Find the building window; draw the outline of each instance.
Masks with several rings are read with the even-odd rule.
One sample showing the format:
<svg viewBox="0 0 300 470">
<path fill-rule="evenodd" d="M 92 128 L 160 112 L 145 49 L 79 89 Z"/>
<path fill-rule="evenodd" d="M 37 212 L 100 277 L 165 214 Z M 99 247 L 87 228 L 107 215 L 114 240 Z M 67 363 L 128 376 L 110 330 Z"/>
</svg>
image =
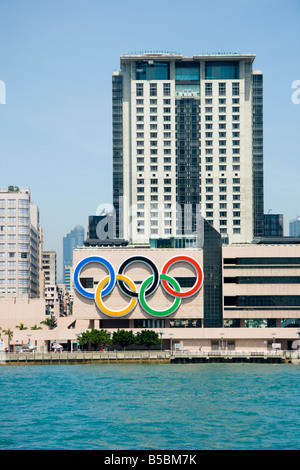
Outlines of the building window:
<svg viewBox="0 0 300 470">
<path fill-rule="evenodd" d="M 136 86 L 136 96 L 143 96 L 143 84 L 141 83 L 137 83 Z"/>
<path fill-rule="evenodd" d="M 80 281 L 83 288 L 93 288 L 94 286 L 94 279 L 92 278 L 80 278 Z"/>
<path fill-rule="evenodd" d="M 170 83 L 164 83 L 163 86 L 163 95 L 166 96 L 170 96 Z"/>
<path fill-rule="evenodd" d="M 157 96 L 157 84 L 155 83 L 150 83 L 150 96 Z"/>
<path fill-rule="evenodd" d="M 232 83 L 232 95 L 235 96 L 239 96 L 239 83 Z"/>
<path fill-rule="evenodd" d="M 212 96 L 212 83 L 205 83 L 205 96 Z"/>
<path fill-rule="evenodd" d="M 226 83 L 222 82 L 223 83 L 219 83 L 219 96 L 223 96 L 226 95 Z"/>
</svg>

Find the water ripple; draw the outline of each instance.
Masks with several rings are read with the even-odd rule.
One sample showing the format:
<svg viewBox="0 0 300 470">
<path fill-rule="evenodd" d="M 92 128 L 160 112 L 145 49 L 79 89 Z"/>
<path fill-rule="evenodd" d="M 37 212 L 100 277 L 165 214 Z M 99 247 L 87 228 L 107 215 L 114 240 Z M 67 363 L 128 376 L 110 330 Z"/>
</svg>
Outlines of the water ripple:
<svg viewBox="0 0 300 470">
<path fill-rule="evenodd" d="M 100 365 L 1 366 L 0 407 L 1 422 L 0 433 L 0 449 L 121 449 L 179 450 L 248 449 L 299 449 L 300 411 L 299 386 L 300 367 L 287 365 L 231 364 L 125 365 Z"/>
</svg>

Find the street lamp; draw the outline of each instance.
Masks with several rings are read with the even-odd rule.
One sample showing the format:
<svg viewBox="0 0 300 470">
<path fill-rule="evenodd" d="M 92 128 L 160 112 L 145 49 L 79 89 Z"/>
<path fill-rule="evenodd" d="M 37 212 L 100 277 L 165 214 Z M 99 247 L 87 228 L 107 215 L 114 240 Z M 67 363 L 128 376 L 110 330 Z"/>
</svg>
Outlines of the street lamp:
<svg viewBox="0 0 300 470">
<path fill-rule="evenodd" d="M 221 350 L 224 351 L 224 343 L 223 339 L 224 337 L 224 333 L 222 332 L 220 333 L 221 339 Z"/>
<path fill-rule="evenodd" d="M 162 350 L 162 337 L 164 332 L 162 331 L 164 330 L 160 330 L 159 332 L 161 343 L 161 352 Z"/>
<path fill-rule="evenodd" d="M 172 335 L 173 337 L 174 333 L 169 333 L 170 337 L 170 347 L 171 357 L 172 355 Z"/>
</svg>

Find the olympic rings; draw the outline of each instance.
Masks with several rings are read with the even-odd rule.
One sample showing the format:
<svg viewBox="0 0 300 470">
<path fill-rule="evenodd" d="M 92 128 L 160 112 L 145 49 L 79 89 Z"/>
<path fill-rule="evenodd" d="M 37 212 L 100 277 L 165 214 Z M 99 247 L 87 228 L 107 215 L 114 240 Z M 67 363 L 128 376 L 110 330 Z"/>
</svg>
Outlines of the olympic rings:
<svg viewBox="0 0 300 470">
<path fill-rule="evenodd" d="M 163 274 L 167 274 L 168 271 L 171 265 L 179 262 L 184 261 L 188 263 L 194 267 L 197 274 L 197 280 L 193 287 L 189 290 L 184 292 L 177 293 L 177 292 L 170 288 L 169 284 L 163 279 L 162 284 L 165 289 L 170 295 L 183 298 L 189 297 L 193 295 L 201 288 L 203 281 L 203 272 L 201 266 L 193 258 L 186 256 L 177 256 L 172 258 L 163 266 L 162 271 Z"/>
<path fill-rule="evenodd" d="M 74 278 L 74 284 L 78 292 L 82 295 L 88 298 L 94 299 L 94 294 L 84 289 L 81 284 L 79 276 L 83 267 L 89 264 L 94 262 L 102 264 L 107 267 L 110 275 L 110 281 L 107 287 L 103 290 L 102 296 L 106 295 L 110 293 L 114 287 L 116 280 L 116 276 L 114 268 L 110 262 L 106 259 L 98 256 L 90 256 L 80 261 L 77 265 L 74 271 L 73 280 Z"/>
<path fill-rule="evenodd" d="M 97 307 L 104 313 L 110 316 L 119 317 L 126 315 L 133 310 L 137 302 L 137 297 L 132 297 L 132 299 L 128 306 L 124 309 L 119 311 L 115 311 L 107 308 L 102 301 L 102 296 L 105 295 L 101 292 L 103 287 L 108 281 L 110 276 L 106 276 L 100 283 L 98 283 L 95 294 L 95 299 Z M 129 285 L 134 293 L 136 293 L 136 287 L 134 283 L 131 279 L 126 276 L 117 273 L 116 279 L 124 281 Z"/>
<path fill-rule="evenodd" d="M 145 280 L 142 285 L 140 291 L 140 302 L 145 311 L 154 316 L 167 316 L 175 312 L 179 306 L 181 302 L 180 296 L 174 296 L 175 300 L 173 304 L 167 309 L 163 310 L 155 310 L 150 307 L 147 303 L 145 298 L 145 294 L 146 288 L 149 283 L 153 281 L 153 276 L 151 276 Z M 176 280 L 170 276 L 164 274 L 160 274 L 160 279 L 170 282 L 178 293 L 180 292 L 180 286 Z"/>
<path fill-rule="evenodd" d="M 151 269 L 154 276 L 154 280 L 150 288 L 146 290 L 145 295 L 147 296 L 151 294 L 155 291 L 158 286 L 159 282 L 159 272 L 157 267 L 153 261 L 143 256 L 132 256 L 124 261 L 120 266 L 117 273 L 121 274 L 125 271 L 126 267 L 135 262 L 141 262 L 147 264 Z M 118 281 L 118 285 L 121 290 L 126 294 L 138 298 L 138 293 L 130 291 L 125 287 L 123 281 Z"/>
<path fill-rule="evenodd" d="M 181 255 L 173 257 L 165 263 L 160 274 L 157 267 L 154 262 L 147 257 L 137 255 L 126 259 L 119 267 L 117 275 L 112 265 L 108 260 L 99 256 L 90 256 L 80 261 L 75 268 L 74 273 L 74 285 L 79 294 L 90 299 L 94 299 L 96 304 L 100 311 L 110 317 L 121 317 L 126 315 L 134 309 L 138 301 L 143 309 L 149 314 L 156 317 L 165 317 L 175 312 L 181 304 L 182 299 L 195 295 L 201 289 L 203 282 L 203 270 L 199 263 L 192 257 Z M 95 293 L 86 290 L 82 285 L 79 277 L 84 266 L 95 262 L 104 265 L 108 270 L 109 275 L 103 278 L 98 284 Z M 194 268 L 196 275 L 196 282 L 189 290 L 182 292 L 179 284 L 177 280 L 169 275 L 168 272 L 173 264 L 184 262 L 189 264 Z M 156 310 L 150 307 L 146 300 L 147 297 L 155 292 L 160 283 L 165 291 L 176 299 L 171 306 L 163 310 Z M 147 265 L 153 274 L 143 281 L 139 293 L 135 284 L 124 272 L 128 266 L 134 263 L 142 263 Z M 113 310 L 105 306 L 102 299 L 107 295 L 111 293 L 114 288 L 116 283 L 123 294 L 124 294 L 132 299 L 125 308 L 120 310 Z"/>
</svg>

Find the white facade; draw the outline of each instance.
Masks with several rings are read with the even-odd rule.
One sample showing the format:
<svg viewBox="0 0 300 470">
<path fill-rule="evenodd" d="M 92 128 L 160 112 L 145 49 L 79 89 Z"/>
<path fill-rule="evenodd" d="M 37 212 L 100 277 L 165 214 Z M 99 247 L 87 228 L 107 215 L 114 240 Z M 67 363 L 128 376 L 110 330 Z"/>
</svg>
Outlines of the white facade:
<svg viewBox="0 0 300 470">
<path fill-rule="evenodd" d="M 57 255 L 55 251 L 43 251 L 42 254 L 42 268 L 44 273 L 45 279 L 45 286 L 50 285 L 56 285 L 57 283 Z"/>
<path fill-rule="evenodd" d="M 122 188 L 118 193 L 123 199 L 122 221 L 123 237 L 135 243 L 147 243 L 150 238 L 167 238 L 179 236 L 183 233 L 178 230 L 178 220 L 185 219 L 184 234 L 188 232 L 188 210 L 201 213 L 221 234 L 230 243 L 251 242 L 255 236 L 254 219 L 257 205 L 254 200 L 253 188 L 257 187 L 253 178 L 253 75 L 262 74 L 251 69 L 255 54 L 196 55 L 190 58 L 174 54 L 145 54 L 125 55 L 121 57 L 121 72 L 115 72 L 113 78 L 122 77 L 122 160 L 123 173 Z M 237 78 L 208 78 L 206 70 L 207 64 L 227 63 L 238 64 Z M 168 79 L 143 76 L 143 69 L 163 63 L 168 64 Z M 185 62 L 194 71 L 198 66 L 197 79 L 191 76 L 192 80 L 178 80 L 189 78 L 188 74 L 180 76 L 178 70 Z M 183 146 L 190 146 L 180 163 L 180 138 Z M 189 201 L 193 199 L 194 208 L 189 209 Z M 196 137 L 191 136 L 194 128 Z M 196 155 L 193 161 L 191 151 Z M 197 183 L 190 184 L 193 178 Z M 181 198 L 180 191 L 184 193 Z"/>
<path fill-rule="evenodd" d="M 30 191 L 27 189 L 11 188 L 11 190 L 0 190 L 0 297 L 5 298 L 30 298 L 39 297 L 39 259 L 40 243 L 39 216 L 38 207 L 30 202 Z"/>
</svg>

